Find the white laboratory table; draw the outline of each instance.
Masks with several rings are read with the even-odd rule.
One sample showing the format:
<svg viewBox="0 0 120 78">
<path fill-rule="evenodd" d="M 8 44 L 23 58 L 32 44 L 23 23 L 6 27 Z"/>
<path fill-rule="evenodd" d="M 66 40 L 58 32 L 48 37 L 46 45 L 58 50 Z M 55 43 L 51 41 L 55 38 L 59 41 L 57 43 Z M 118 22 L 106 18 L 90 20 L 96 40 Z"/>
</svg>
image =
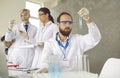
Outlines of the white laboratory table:
<svg viewBox="0 0 120 78">
<path fill-rule="evenodd" d="M 12 75 L 12 77 L 17 78 L 51 78 L 49 73 L 28 73 L 20 71 L 13 71 L 9 70 L 9 74 L 11 78 Z M 62 72 L 61 76 L 59 77 L 56 78 L 98 78 L 98 75 L 94 73 L 93 73 L 82 71 L 78 72 Z"/>
</svg>

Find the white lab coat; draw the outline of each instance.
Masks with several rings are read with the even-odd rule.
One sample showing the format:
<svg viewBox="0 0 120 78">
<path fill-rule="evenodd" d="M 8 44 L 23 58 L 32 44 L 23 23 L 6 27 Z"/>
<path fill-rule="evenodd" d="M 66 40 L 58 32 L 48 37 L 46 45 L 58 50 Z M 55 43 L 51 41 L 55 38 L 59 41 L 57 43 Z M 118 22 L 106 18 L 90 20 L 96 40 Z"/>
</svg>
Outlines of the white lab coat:
<svg viewBox="0 0 120 78">
<path fill-rule="evenodd" d="M 80 35 L 78 34 L 72 35 L 72 33 L 69 37 L 69 45 L 66 50 L 66 58 L 69 63 L 69 66 L 64 68 L 63 71 L 72 71 L 70 70 L 74 71 L 75 67 L 76 66 L 74 66 L 76 62 L 74 61 L 76 60 L 74 60 L 76 56 L 80 56 L 81 55 L 86 51 L 92 48 L 98 44 L 101 39 L 101 36 L 99 31 L 95 23 L 93 22 L 89 24 L 87 24 L 88 26 L 88 34 L 84 35 Z M 47 67 L 48 69 L 48 57 L 51 55 L 59 55 L 60 58 L 63 62 L 63 54 L 61 49 L 59 48 L 61 48 L 58 44 L 55 37 L 53 38 L 52 38 L 46 42 L 44 47 L 42 59 L 38 66 L 38 67 L 42 69 L 43 68 Z"/>
<path fill-rule="evenodd" d="M 18 64 L 23 67 L 27 67 L 27 68 L 31 67 L 32 61 L 33 61 L 34 53 L 34 46 L 31 44 L 33 44 L 35 40 L 35 36 L 37 32 L 36 33 L 37 29 L 35 26 L 34 26 L 30 24 L 28 24 L 28 28 L 27 33 L 26 31 L 24 27 L 24 25 L 22 22 L 21 24 L 15 25 L 13 27 L 12 31 L 10 31 L 6 32 L 5 36 L 5 40 L 7 41 L 11 41 L 12 39 L 16 39 L 16 40 L 13 44 L 9 49 L 8 54 L 8 62 L 11 62 L 15 64 Z M 25 32 L 28 34 L 29 38 L 29 40 L 24 39 L 21 35 L 20 36 L 19 30 L 21 30 Z"/>
<path fill-rule="evenodd" d="M 39 27 L 35 40 L 36 38 L 36 43 L 39 42 L 43 42 L 51 38 L 58 32 L 58 28 L 56 24 L 55 24 L 50 21 L 44 26 L 42 26 L 44 25 L 40 26 L 40 29 Z M 44 47 L 42 46 L 36 46 L 34 59 L 32 64 L 32 68 L 36 68 L 38 63 L 38 61 L 42 60 L 41 59 L 41 54 Z"/>
</svg>

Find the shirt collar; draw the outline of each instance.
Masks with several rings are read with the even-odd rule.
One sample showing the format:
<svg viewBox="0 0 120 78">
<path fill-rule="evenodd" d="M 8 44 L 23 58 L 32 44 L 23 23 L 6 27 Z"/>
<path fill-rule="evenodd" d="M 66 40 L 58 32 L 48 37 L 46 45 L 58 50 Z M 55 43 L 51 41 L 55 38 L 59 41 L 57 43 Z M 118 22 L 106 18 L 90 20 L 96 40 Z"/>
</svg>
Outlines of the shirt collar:
<svg viewBox="0 0 120 78">
<path fill-rule="evenodd" d="M 22 24 L 23 26 L 26 25 L 23 21 Z M 27 23 L 28 26 L 30 26 L 30 23 Z"/>
<path fill-rule="evenodd" d="M 58 34 L 56 35 L 58 40 L 59 41 L 63 43 L 67 43 L 65 42 L 68 41 L 69 37 L 69 35 L 64 42 L 61 41 Z"/>
</svg>

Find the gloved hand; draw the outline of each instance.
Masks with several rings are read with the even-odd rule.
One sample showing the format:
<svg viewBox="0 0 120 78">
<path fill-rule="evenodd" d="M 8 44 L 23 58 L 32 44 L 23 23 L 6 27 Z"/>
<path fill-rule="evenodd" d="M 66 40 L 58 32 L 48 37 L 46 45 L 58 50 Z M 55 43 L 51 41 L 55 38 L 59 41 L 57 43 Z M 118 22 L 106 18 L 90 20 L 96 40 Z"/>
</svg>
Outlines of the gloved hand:
<svg viewBox="0 0 120 78">
<path fill-rule="evenodd" d="M 83 8 L 77 12 L 79 13 L 78 14 L 86 21 L 87 21 L 91 18 L 89 16 L 89 12 L 87 8 Z"/>
<path fill-rule="evenodd" d="M 15 20 L 10 20 L 9 23 L 8 29 L 11 30 L 12 30 Z"/>
</svg>

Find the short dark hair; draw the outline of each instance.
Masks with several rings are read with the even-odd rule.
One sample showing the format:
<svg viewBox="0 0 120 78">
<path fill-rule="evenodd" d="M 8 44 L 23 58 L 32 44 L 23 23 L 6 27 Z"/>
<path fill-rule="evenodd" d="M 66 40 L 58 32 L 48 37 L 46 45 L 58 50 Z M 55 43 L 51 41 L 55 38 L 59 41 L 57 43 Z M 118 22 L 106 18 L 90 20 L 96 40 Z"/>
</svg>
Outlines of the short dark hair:
<svg viewBox="0 0 120 78">
<path fill-rule="evenodd" d="M 49 9 L 45 7 L 43 7 L 39 9 L 38 12 L 41 11 L 45 13 L 43 14 L 47 14 L 48 12 L 49 17 L 48 15 L 50 22 L 51 20 L 54 24 L 54 20 Z"/>
<path fill-rule="evenodd" d="M 57 22 L 60 23 L 60 19 L 62 15 L 69 15 L 71 18 L 73 22 L 73 19 L 71 15 L 72 14 L 70 14 L 67 12 L 63 12 L 61 13 L 60 14 L 57 19 Z"/>
<path fill-rule="evenodd" d="M 5 35 L 1 37 L 1 41 L 2 43 L 5 39 Z"/>
</svg>

